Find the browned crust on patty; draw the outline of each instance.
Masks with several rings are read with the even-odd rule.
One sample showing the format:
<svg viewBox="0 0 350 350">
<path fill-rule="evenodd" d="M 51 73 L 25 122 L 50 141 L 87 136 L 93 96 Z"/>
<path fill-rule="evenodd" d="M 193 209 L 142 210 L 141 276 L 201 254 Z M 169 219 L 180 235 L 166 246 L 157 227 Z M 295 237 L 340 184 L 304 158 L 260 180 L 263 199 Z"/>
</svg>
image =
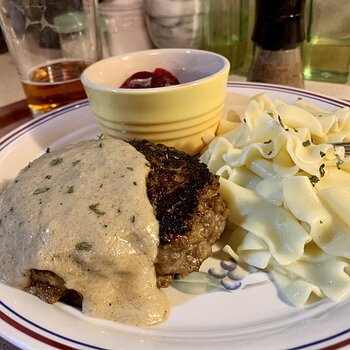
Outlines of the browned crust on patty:
<svg viewBox="0 0 350 350">
<path fill-rule="evenodd" d="M 146 181 L 148 197 L 155 211 L 156 217 L 160 225 L 159 230 L 160 244 L 155 265 L 159 287 L 167 287 L 176 275 L 185 276 L 193 271 L 197 271 L 204 260 L 212 254 L 212 246 L 219 238 L 224 229 L 228 215 L 227 207 L 219 192 L 219 177 L 210 173 L 206 165 L 199 162 L 198 158 L 161 144 L 156 144 L 143 140 L 134 140 L 128 142 L 144 155 L 149 162 L 151 169 Z"/>
</svg>

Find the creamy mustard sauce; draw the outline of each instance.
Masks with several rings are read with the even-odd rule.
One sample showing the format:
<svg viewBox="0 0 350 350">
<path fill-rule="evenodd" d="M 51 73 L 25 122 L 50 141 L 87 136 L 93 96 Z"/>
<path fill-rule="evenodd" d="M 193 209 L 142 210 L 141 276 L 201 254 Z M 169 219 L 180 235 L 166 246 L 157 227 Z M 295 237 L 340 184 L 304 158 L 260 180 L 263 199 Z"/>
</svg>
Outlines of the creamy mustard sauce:
<svg viewBox="0 0 350 350">
<path fill-rule="evenodd" d="M 150 203 L 147 197 L 145 180 L 149 170 L 149 165 L 145 157 L 130 145 L 122 141 L 107 139 L 103 140 L 84 141 L 61 150 L 45 154 L 23 169 L 12 184 L 6 189 L 0 198 L 0 280 L 17 288 L 25 288 L 29 282 L 29 269 L 50 270 L 65 280 L 66 287 L 76 290 L 83 295 L 83 312 L 92 317 L 101 318 L 141 326 L 146 326 L 162 322 L 170 312 L 167 298 L 163 292 L 157 288 L 154 266 L 159 240 L 159 228 Z"/>
</svg>

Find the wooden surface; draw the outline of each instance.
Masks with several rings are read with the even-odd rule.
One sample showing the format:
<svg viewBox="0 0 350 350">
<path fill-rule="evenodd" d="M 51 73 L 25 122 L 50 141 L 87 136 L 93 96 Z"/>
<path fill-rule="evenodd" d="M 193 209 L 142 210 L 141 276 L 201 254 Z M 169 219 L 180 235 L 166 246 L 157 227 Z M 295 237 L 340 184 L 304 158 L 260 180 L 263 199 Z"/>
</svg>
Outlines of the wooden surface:
<svg viewBox="0 0 350 350">
<path fill-rule="evenodd" d="M 33 118 L 30 109 L 28 108 L 26 100 L 22 100 L 0 108 L 0 137 L 4 136 L 7 133 L 26 122 Z"/>
</svg>

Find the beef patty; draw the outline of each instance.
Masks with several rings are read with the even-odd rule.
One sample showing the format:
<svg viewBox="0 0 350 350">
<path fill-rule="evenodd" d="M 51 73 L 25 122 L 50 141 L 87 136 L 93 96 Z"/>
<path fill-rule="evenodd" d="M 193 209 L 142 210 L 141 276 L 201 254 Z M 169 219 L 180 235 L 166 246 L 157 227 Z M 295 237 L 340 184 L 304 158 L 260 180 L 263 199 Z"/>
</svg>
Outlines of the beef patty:
<svg viewBox="0 0 350 350">
<path fill-rule="evenodd" d="M 224 229 L 229 211 L 219 192 L 219 182 L 218 177 L 210 173 L 206 165 L 202 163 L 195 157 L 160 144 L 156 144 L 143 140 L 129 141 L 139 152 L 143 153 L 152 166 L 146 181 L 148 197 L 154 209 L 159 225 L 160 244 L 155 265 L 157 277 L 157 283 L 159 287 L 167 287 L 172 281 L 175 275 L 185 276 L 193 271 L 197 271 L 204 260 L 212 254 L 212 246 L 219 238 Z"/>
<path fill-rule="evenodd" d="M 228 214 L 228 209 L 219 192 L 219 181 L 218 177 L 210 173 L 206 165 L 202 163 L 195 157 L 161 144 L 156 144 L 143 140 L 130 140 L 129 143 L 145 156 L 150 165 L 150 171 L 146 180 L 148 197 L 154 209 L 156 217 L 159 222 L 159 234 L 160 242 L 155 267 L 158 287 L 168 287 L 176 275 L 185 276 L 199 269 L 202 262 L 212 254 L 212 246 L 219 238 L 225 227 Z M 29 284 L 27 291 L 50 303 L 62 300 L 70 304 L 79 305 L 79 297 L 75 291 L 65 288 L 63 280 L 52 272 L 32 270 Z"/>
</svg>

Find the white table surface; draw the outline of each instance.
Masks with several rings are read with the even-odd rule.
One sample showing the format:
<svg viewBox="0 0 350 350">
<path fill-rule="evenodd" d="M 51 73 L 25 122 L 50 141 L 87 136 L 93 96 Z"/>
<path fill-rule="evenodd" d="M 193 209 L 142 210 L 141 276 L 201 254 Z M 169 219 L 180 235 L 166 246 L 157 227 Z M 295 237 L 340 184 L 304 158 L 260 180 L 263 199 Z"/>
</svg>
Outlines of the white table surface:
<svg viewBox="0 0 350 350">
<path fill-rule="evenodd" d="M 25 97 L 23 90 L 18 78 L 15 65 L 11 56 L 8 52 L 4 54 L 0 54 L 0 107 L 24 99 Z M 350 78 L 346 84 L 335 84 L 311 81 L 305 81 L 305 89 L 338 98 L 350 100 Z M 232 75 L 229 80 L 245 81 L 245 77 Z"/>
</svg>

